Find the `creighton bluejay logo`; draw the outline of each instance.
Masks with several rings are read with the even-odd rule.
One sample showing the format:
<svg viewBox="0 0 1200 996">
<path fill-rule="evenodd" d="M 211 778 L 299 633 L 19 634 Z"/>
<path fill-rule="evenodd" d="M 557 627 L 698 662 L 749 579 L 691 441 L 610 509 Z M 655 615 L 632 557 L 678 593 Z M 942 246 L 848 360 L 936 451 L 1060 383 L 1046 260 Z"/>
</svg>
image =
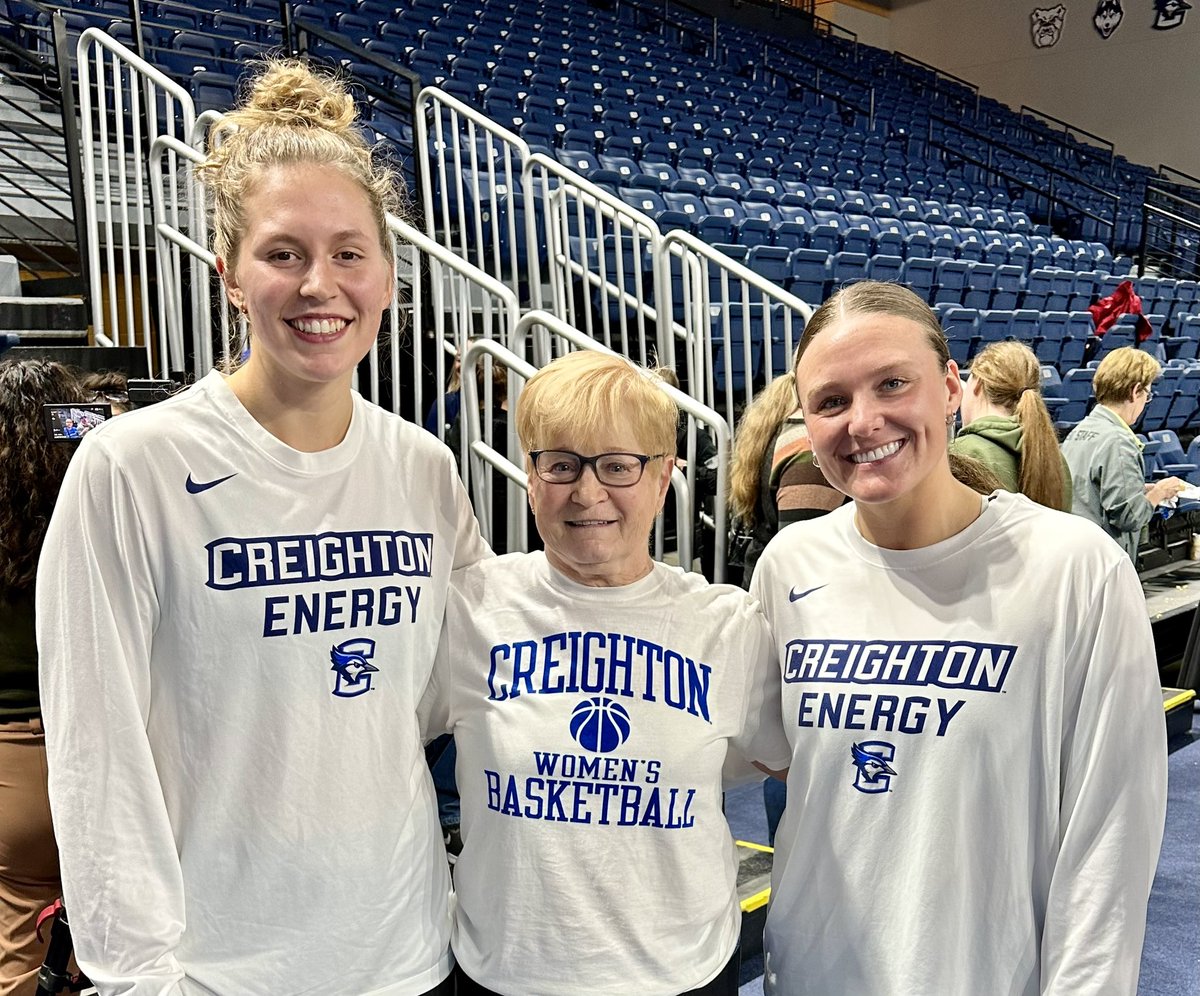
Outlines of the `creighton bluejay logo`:
<svg viewBox="0 0 1200 996">
<path fill-rule="evenodd" d="M 378 672 L 378 668 L 369 663 L 375 652 L 375 640 L 368 638 L 348 640 L 331 648 L 330 657 L 336 677 L 333 694 L 340 697 L 354 697 L 371 690 L 373 674 Z"/>
<path fill-rule="evenodd" d="M 1179 27 L 1184 21 L 1187 12 L 1193 6 L 1184 0 L 1155 0 L 1154 6 L 1155 10 L 1155 20 L 1151 27 L 1157 30 L 1169 30 Z"/>
<path fill-rule="evenodd" d="M 858 770 L 853 785 L 860 792 L 872 794 L 890 791 L 891 777 L 897 773 L 889 764 L 895 757 L 895 745 L 882 741 L 866 741 L 852 745 L 852 762 Z"/>
</svg>

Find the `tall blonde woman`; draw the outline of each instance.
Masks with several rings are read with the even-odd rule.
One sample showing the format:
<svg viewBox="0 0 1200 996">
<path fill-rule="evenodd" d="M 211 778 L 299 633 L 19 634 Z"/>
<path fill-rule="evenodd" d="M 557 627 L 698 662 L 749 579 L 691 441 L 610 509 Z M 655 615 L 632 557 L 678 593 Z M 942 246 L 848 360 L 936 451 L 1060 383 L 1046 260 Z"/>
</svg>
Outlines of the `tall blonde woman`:
<svg viewBox="0 0 1200 996">
<path fill-rule="evenodd" d="M 1004 491 L 981 495 L 953 477 L 946 435 L 964 391 L 936 316 L 925 302 L 900 285 L 867 281 L 850 285 L 826 301 L 809 320 L 798 348 L 797 384 L 814 454 L 829 482 L 854 500 L 821 519 L 792 525 L 777 536 L 760 560 L 750 591 L 760 597 L 781 659 L 784 725 L 793 750 L 788 779 L 789 805 L 776 837 L 772 900 L 765 931 L 765 990 L 776 996 L 845 993 L 867 996 L 979 993 L 1134 996 L 1146 913 L 1165 816 L 1166 744 L 1153 641 L 1139 581 L 1123 551 L 1091 523 Z"/>
<path fill-rule="evenodd" d="M 232 375 L 213 371 L 188 390 L 89 432 L 66 477 L 38 570 L 37 615 L 52 808 L 61 854 L 63 883 L 78 960 L 101 993 L 133 996 L 408 995 L 451 992 L 450 885 L 431 783 L 419 737 L 415 708 L 434 663 L 451 571 L 487 554 L 449 452 L 427 432 L 367 402 L 351 388 L 353 373 L 374 342 L 392 292 L 394 266 L 384 212 L 398 205 L 394 181 L 354 128 L 354 103 L 344 86 L 293 62 L 266 67 L 202 171 L 215 199 L 215 247 L 229 300 L 250 322 L 250 357 Z"/>
<path fill-rule="evenodd" d="M 1071 510 L 1070 474 L 1059 447 L 1057 435 L 1041 393 L 1041 368 L 1033 351 L 1023 343 L 1008 341 L 990 344 L 973 358 L 963 394 L 961 411 L 962 427 L 949 452 L 976 458 L 995 473 L 1006 490 L 1022 493 L 1042 505 L 1065 511 Z"/>
</svg>

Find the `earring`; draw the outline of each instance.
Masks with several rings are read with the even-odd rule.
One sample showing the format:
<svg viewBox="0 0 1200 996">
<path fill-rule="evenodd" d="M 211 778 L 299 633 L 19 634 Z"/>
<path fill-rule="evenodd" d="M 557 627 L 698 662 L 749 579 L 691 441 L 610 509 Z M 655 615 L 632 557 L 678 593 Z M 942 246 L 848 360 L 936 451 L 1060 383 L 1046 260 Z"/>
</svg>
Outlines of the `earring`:
<svg viewBox="0 0 1200 996">
<path fill-rule="evenodd" d="M 813 468 L 820 470 L 820 467 L 816 453 L 812 451 L 811 461 Z"/>
<path fill-rule="evenodd" d="M 947 414 L 945 422 L 948 427 L 954 423 L 955 413 L 952 412 Z"/>
</svg>

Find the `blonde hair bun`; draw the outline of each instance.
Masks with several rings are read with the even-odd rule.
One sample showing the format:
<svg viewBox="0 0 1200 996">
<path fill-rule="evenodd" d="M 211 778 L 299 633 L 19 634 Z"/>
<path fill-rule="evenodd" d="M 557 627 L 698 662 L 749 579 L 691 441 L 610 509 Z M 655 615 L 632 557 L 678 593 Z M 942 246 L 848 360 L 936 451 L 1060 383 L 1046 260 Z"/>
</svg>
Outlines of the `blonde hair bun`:
<svg viewBox="0 0 1200 996">
<path fill-rule="evenodd" d="M 254 81 L 242 108 L 231 113 L 226 119 L 240 128 L 270 126 L 323 128 L 340 134 L 352 131 L 356 118 L 355 104 L 345 84 L 333 75 L 315 72 L 299 60 L 282 60 L 268 63 L 265 69 Z"/>
</svg>

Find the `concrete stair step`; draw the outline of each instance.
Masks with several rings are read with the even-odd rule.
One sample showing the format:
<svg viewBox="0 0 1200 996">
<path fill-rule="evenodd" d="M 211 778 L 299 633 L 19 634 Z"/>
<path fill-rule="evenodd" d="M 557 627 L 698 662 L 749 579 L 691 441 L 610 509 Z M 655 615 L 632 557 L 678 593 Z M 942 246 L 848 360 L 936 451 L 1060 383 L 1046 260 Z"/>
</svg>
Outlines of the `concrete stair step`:
<svg viewBox="0 0 1200 996">
<path fill-rule="evenodd" d="M 86 342 L 89 316 L 83 300 L 72 297 L 0 297 L 0 330 L 16 333 L 21 336 L 23 342 L 27 340 L 74 342 Z"/>
</svg>

